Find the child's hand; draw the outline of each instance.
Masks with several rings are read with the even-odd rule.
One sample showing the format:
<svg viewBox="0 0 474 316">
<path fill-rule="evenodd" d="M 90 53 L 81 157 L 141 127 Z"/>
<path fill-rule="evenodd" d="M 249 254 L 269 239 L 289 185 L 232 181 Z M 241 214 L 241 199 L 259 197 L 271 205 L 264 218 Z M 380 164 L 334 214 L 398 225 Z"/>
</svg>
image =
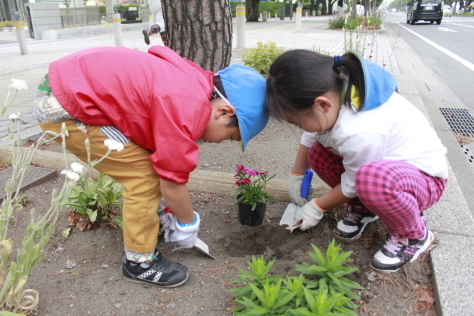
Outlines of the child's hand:
<svg viewBox="0 0 474 316">
<path fill-rule="evenodd" d="M 302 207 L 296 214 L 294 218 L 295 222 L 302 221 L 302 225 L 298 227 L 302 230 L 306 230 L 317 225 L 323 216 L 323 211 L 319 209 L 315 202 L 316 199 L 313 199 Z"/>
<path fill-rule="evenodd" d="M 291 202 L 301 206 L 305 205 L 309 201 L 301 196 L 301 188 L 304 176 L 303 175 L 299 175 L 291 174 L 289 177 L 288 181 L 289 187 L 289 193 L 291 201 Z"/>
<path fill-rule="evenodd" d="M 194 222 L 189 224 L 181 224 L 176 219 L 175 226 L 175 230 L 171 230 L 165 233 L 165 240 L 171 242 L 176 242 L 179 246 L 172 251 L 184 248 L 192 248 L 196 239 L 197 238 L 200 224 L 200 218 L 198 213 L 194 211 Z"/>
</svg>

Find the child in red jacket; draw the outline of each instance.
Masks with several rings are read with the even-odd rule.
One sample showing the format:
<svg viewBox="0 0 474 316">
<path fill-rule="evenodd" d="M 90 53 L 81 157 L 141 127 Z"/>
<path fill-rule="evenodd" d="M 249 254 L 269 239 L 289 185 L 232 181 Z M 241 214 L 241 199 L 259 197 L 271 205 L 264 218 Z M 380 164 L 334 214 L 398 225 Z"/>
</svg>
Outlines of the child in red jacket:
<svg viewBox="0 0 474 316">
<path fill-rule="evenodd" d="M 162 196 L 175 214 L 176 229 L 171 236 L 171 241 L 178 243 L 180 248 L 191 248 L 196 240 L 200 223 L 199 214 L 193 211 L 187 186 L 190 172 L 196 168 L 199 150 L 196 140 L 219 143 L 227 139 L 241 141 L 242 151 L 249 140 L 263 130 L 268 120 L 268 116 L 264 109 L 265 80 L 259 73 L 244 65 L 232 65 L 214 74 L 183 58 L 167 47 L 153 46 L 148 53 L 122 47 L 102 47 L 89 49 L 74 53 L 51 63 L 48 74 L 40 85 L 35 100 L 35 112 L 42 129 L 60 132 L 61 126 L 65 124 L 69 134 L 66 140 L 67 149 L 83 161 L 88 159 L 84 141 L 89 138 L 92 160 L 102 158 L 109 149 L 103 142 L 119 144 L 120 151 L 114 151 L 94 168 L 111 177 L 124 186 L 123 223 L 124 239 L 123 274 L 127 279 L 167 287 L 174 287 L 183 284 L 188 279 L 188 267 L 164 258 L 160 252 L 155 249 L 160 223 L 157 211 Z"/>
</svg>

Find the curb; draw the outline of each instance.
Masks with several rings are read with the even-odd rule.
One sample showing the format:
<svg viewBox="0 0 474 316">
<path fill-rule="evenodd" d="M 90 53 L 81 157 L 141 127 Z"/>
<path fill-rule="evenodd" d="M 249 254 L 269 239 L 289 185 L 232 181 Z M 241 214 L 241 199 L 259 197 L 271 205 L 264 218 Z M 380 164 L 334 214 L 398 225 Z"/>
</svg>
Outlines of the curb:
<svg viewBox="0 0 474 316">
<path fill-rule="evenodd" d="M 209 193 L 229 195 L 235 196 L 236 191 L 234 174 L 202 170 L 195 170 L 191 173 L 187 186 L 190 191 L 204 193 Z M 37 149 L 31 163 L 45 168 L 54 169 L 58 171 L 69 168 L 70 163 L 77 162 L 86 167 L 88 166 L 72 154 L 42 150 Z M 269 194 L 273 196 L 276 201 L 285 202 L 290 202 L 290 198 L 288 192 L 288 180 L 272 179 L 267 184 L 267 190 Z M 10 162 L 12 158 L 12 152 L 11 147 L 4 146 L 0 146 L 0 162 Z M 319 196 L 331 189 L 326 185 L 321 185 L 317 184 L 313 185 L 314 195 Z M 89 169 L 85 175 L 97 180 L 99 173 L 96 169 Z"/>
</svg>

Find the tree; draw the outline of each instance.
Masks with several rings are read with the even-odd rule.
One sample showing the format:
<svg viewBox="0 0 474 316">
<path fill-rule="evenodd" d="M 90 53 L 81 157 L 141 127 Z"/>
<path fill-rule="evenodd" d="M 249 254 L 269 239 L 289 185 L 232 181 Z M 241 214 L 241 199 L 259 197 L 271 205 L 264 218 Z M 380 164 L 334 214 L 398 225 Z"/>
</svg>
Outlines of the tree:
<svg viewBox="0 0 474 316">
<path fill-rule="evenodd" d="M 215 72 L 228 66 L 230 63 L 232 51 L 232 20 L 229 0 L 188 0 L 184 1 L 166 0 L 161 0 L 168 38 L 168 45 L 181 56 L 196 63 L 207 70 Z"/>
<path fill-rule="evenodd" d="M 260 0 L 247 0 L 246 3 L 246 21 L 251 22 L 257 22 L 259 17 L 258 8 Z"/>
</svg>

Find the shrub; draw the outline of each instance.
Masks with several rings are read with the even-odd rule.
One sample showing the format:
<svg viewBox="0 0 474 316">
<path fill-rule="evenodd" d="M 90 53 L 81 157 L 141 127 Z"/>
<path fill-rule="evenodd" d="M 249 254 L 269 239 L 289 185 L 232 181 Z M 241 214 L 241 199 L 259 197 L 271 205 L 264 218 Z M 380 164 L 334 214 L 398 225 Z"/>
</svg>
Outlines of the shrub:
<svg viewBox="0 0 474 316">
<path fill-rule="evenodd" d="M 331 18 L 328 23 L 328 28 L 331 29 L 341 29 L 344 27 L 345 23 L 344 17 L 334 17 L 336 18 Z"/>
<path fill-rule="evenodd" d="M 356 29 L 359 25 L 359 19 L 349 20 L 346 21 L 344 17 L 337 17 L 330 19 L 328 23 L 328 28 L 331 29 L 344 29 L 342 28 L 351 29 Z"/>
<path fill-rule="evenodd" d="M 372 17 L 367 17 L 364 22 L 365 23 L 363 24 L 369 28 L 380 29 L 382 24 L 382 20 L 380 17 L 374 16 Z"/>
<path fill-rule="evenodd" d="M 288 2 L 284 3 L 285 2 L 271 1 L 260 1 L 258 6 L 258 10 L 259 14 L 264 10 L 268 10 L 269 17 L 271 16 L 275 16 L 275 14 L 279 15 L 280 13 L 280 5 L 284 5 L 285 7 L 285 16 L 289 16 L 289 4 Z M 238 1 L 230 1 L 230 4 L 232 17 L 236 17 L 236 6 L 238 5 Z M 246 4 L 244 0 L 242 5 L 246 6 Z"/>
<path fill-rule="evenodd" d="M 268 74 L 270 66 L 273 62 L 279 55 L 283 53 L 284 49 L 282 47 L 278 47 L 276 43 L 272 41 L 267 41 L 265 42 L 259 41 L 256 48 L 246 49 L 240 54 L 243 59 L 244 64 L 254 69 L 262 74 Z"/>
<path fill-rule="evenodd" d="M 356 29 L 359 25 L 359 19 L 355 19 L 353 20 L 348 20 L 345 26 L 346 29 L 350 29 L 351 30 Z"/>
<path fill-rule="evenodd" d="M 14 22 L 12 21 L 2 21 L 4 22 L 0 22 L 0 29 L 7 27 L 14 27 Z"/>
</svg>

